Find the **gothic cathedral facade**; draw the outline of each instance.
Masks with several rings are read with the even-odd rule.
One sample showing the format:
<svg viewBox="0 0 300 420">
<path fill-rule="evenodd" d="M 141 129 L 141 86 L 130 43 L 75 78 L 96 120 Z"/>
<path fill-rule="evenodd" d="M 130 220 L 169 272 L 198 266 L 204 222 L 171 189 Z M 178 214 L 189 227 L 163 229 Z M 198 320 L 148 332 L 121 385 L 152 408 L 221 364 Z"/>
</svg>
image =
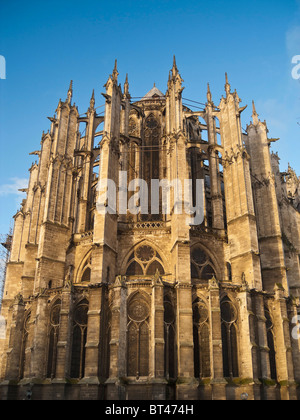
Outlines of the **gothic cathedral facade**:
<svg viewBox="0 0 300 420">
<path fill-rule="evenodd" d="M 300 305 L 300 181 L 290 166 L 286 174 L 279 171 L 279 156 L 270 151 L 271 142 L 266 123 L 260 121 L 253 102 L 253 120 L 243 133 L 241 122 L 242 107 L 237 92 L 233 93 L 226 74 L 225 95 L 217 107 L 208 86 L 206 103 L 196 111 L 184 102 L 182 80 L 174 58 L 165 95 L 155 86 L 142 98 L 131 99 L 127 76 L 123 88 L 119 85 L 116 65 L 105 86 L 105 105 L 96 109 L 94 91 L 87 113 L 80 115 L 73 101 L 73 86 L 71 82 L 66 101 L 60 100 L 49 131 L 43 134 L 37 162 L 32 165 L 26 198 L 14 219 L 14 231 L 1 311 L 7 332 L 0 340 L 0 399 L 24 399 L 29 393 L 33 399 L 178 400 L 238 400 L 245 396 L 251 400 L 296 400 L 300 398 Z M 148 191 L 149 212 L 109 212 L 110 202 L 105 203 L 107 211 L 97 211 L 100 180 L 105 188 L 111 180 L 116 186 L 116 197 L 126 193 L 134 199 L 134 189 L 127 191 L 129 183 L 138 179 L 148 182 L 166 180 L 191 181 L 193 203 L 198 199 L 197 180 L 204 180 L 201 199 L 204 218 L 201 224 L 188 224 L 186 214 L 175 211 L 179 203 L 170 195 L 170 214 L 162 212 L 162 193 L 158 200 L 158 211 L 150 213 L 152 190 Z M 120 185 L 120 174 L 125 174 L 128 183 Z"/>
</svg>

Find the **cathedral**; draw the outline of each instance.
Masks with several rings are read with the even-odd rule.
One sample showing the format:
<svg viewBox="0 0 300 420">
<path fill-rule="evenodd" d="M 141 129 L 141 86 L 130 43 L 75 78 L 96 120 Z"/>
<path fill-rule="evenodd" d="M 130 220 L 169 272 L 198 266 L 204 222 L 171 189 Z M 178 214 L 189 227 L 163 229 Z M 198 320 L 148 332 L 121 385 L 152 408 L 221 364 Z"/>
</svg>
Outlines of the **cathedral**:
<svg viewBox="0 0 300 420">
<path fill-rule="evenodd" d="M 104 105 L 97 108 L 93 91 L 87 112 L 81 115 L 73 101 L 73 82 L 64 101 L 60 100 L 47 133 L 43 132 L 39 150 L 32 152 L 38 159 L 29 169 L 30 177 L 25 199 L 14 218 L 14 228 L 1 310 L 2 330 L 0 341 L 0 400 L 299 400 L 300 395 L 300 179 L 291 167 L 284 173 L 280 172 L 278 154 L 271 152 L 271 144 L 279 139 L 269 138 L 267 124 L 260 120 L 254 102 L 252 120 L 243 131 L 241 120 L 243 108 L 237 91 L 233 91 L 226 74 L 225 92 L 219 103 L 214 103 L 209 84 L 205 104 L 183 98 L 183 81 L 174 58 L 164 94 L 155 85 L 144 97 L 131 98 L 127 75 L 123 87 L 118 81 L 117 62 L 103 89 Z M 187 199 L 173 193 L 178 182 L 182 184 L 190 179 L 191 209 L 201 202 L 201 223 L 192 223 L 192 215 L 177 211 Z M 170 184 L 169 212 L 163 211 L 165 198 L 161 187 L 157 195 L 150 187 L 151 182 L 166 180 Z M 116 208 L 113 212 L 109 194 L 100 211 L 99 199 L 111 184 L 115 185 Z M 137 194 L 141 184 L 136 180 L 143 180 L 149 187 L 143 211 Z M 135 203 L 135 211 L 120 211 L 120 195 Z M 154 195 L 158 199 L 153 212 Z"/>
</svg>

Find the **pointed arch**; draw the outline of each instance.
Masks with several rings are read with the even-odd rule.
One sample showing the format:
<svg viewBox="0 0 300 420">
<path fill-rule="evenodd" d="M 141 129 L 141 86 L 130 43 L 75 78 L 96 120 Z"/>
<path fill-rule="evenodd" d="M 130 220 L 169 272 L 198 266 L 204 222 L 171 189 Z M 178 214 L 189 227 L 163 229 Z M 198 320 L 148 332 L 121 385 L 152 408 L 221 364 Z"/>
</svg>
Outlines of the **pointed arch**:
<svg viewBox="0 0 300 420">
<path fill-rule="evenodd" d="M 128 316 L 127 323 L 127 376 L 138 377 L 144 377 L 149 375 L 150 342 L 150 331 L 149 327 L 150 315 L 150 299 L 145 292 L 137 291 L 132 294 L 128 299 L 127 306 L 127 312 Z"/>
<path fill-rule="evenodd" d="M 55 298 L 49 309 L 49 313 L 48 336 L 48 347 L 47 370 L 47 378 L 51 378 L 51 379 L 55 378 L 56 374 L 57 350 L 57 345 L 59 336 L 60 320 L 61 306 L 61 302 L 60 298 Z"/>
<path fill-rule="evenodd" d="M 158 271 L 160 275 L 164 275 L 165 274 L 164 269 L 162 265 L 158 260 L 155 260 L 148 266 L 146 274 L 149 275 L 155 275 L 157 271 Z"/>
<path fill-rule="evenodd" d="M 76 282 L 77 284 L 83 282 L 90 282 L 91 277 L 92 263 L 92 251 L 90 248 L 82 260 L 77 271 L 76 277 Z"/>
<path fill-rule="evenodd" d="M 209 310 L 207 305 L 203 299 L 199 297 L 196 297 L 193 302 L 193 328 L 194 350 L 194 371 L 195 377 L 200 379 L 207 378 L 211 376 L 210 356 L 210 325 Z"/>
<path fill-rule="evenodd" d="M 156 274 L 157 268 L 161 275 L 163 275 L 168 271 L 166 260 L 163 255 L 162 250 L 157 247 L 156 244 L 151 241 L 147 240 L 142 240 L 130 249 L 124 259 L 121 268 L 121 273 L 125 273 L 122 275 L 131 276 L 137 275 L 142 276 L 152 276 Z"/>
<path fill-rule="evenodd" d="M 161 143 L 161 123 L 158 117 L 153 113 L 151 113 L 146 117 L 145 122 L 143 144 L 141 149 L 142 153 L 142 177 L 150 187 L 152 180 L 156 179 L 160 179 L 160 164 L 161 156 L 159 148 Z M 151 214 L 151 190 L 149 187 L 148 193 L 148 197 L 149 209 L 148 214 L 141 214 L 141 221 L 156 220 L 162 220 L 162 213 L 155 215 Z"/>
<path fill-rule="evenodd" d="M 70 378 L 82 379 L 84 377 L 85 367 L 85 359 L 87 336 L 88 316 L 89 302 L 84 298 L 76 304 L 73 315 L 72 340 L 71 365 Z"/>
<path fill-rule="evenodd" d="M 207 281 L 213 278 L 213 277 L 217 278 L 219 277 L 219 273 L 217 269 L 216 260 L 214 256 L 200 243 L 197 243 L 192 246 L 191 251 L 191 274 L 192 278 L 201 280 L 205 280 Z"/>
<path fill-rule="evenodd" d="M 220 303 L 221 307 L 221 328 L 222 338 L 223 360 L 223 371 L 224 377 L 228 377 L 231 378 L 239 376 L 238 344 L 238 327 L 237 323 L 238 319 L 238 311 L 232 300 L 225 293 Z"/>
</svg>

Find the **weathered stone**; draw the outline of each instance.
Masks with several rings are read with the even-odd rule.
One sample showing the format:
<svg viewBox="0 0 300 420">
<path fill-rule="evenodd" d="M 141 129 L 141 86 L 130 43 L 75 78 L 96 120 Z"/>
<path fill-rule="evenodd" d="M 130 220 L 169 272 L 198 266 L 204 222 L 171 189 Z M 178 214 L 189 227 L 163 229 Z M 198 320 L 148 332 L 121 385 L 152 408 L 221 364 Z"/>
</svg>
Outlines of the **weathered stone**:
<svg viewBox="0 0 300 420">
<path fill-rule="evenodd" d="M 104 117 L 97 114 L 94 91 L 87 113 L 80 116 L 72 102 L 73 84 L 69 88 L 66 101 L 60 101 L 48 133 L 43 133 L 40 151 L 33 152 L 40 160 L 31 167 L 27 196 L 15 218 L 15 225 L 0 320 L 0 399 L 146 399 L 151 400 L 188 399 L 297 399 L 300 376 L 300 339 L 297 325 L 300 293 L 299 259 L 300 247 L 300 181 L 291 167 L 285 175 L 279 172 L 279 157 L 271 153 L 266 123 L 260 122 L 253 104 L 253 121 L 242 135 L 240 97 L 232 90 L 226 75 L 226 96 L 216 108 L 209 86 L 205 110 L 194 112 L 182 103 L 182 81 L 174 58 L 165 96 L 155 85 L 140 101 L 132 103 L 127 76 L 123 91 L 118 82 L 117 64 L 106 84 Z M 163 190 L 160 195 L 158 212 L 146 214 L 123 212 L 120 197 L 131 199 L 138 190 L 128 192 L 129 183 L 138 179 L 150 180 L 174 180 L 169 202 L 170 214 L 162 214 Z M 192 180 L 193 205 L 199 197 L 195 188 L 198 179 L 205 179 L 205 189 L 202 193 L 204 218 L 203 223 L 190 227 L 184 208 L 186 197 L 174 197 L 173 190 L 188 179 Z M 115 214 L 98 212 L 96 206 L 99 181 L 115 181 L 117 198 Z M 120 184 L 120 171 L 127 174 L 124 184 Z M 149 211 L 155 199 L 149 191 Z M 106 207 L 112 209 L 108 199 Z"/>
</svg>

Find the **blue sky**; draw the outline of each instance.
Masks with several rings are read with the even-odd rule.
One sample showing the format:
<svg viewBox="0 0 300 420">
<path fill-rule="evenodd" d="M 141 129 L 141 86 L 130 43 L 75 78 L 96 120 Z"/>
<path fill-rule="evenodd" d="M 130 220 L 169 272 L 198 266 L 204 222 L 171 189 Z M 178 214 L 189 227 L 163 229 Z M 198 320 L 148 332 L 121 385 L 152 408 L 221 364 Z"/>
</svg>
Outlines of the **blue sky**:
<svg viewBox="0 0 300 420">
<path fill-rule="evenodd" d="M 42 1 L 0 0 L 0 54 L 5 57 L 7 65 L 7 80 L 0 80 L 0 138 L 1 144 L 0 187 L 0 233 L 6 233 L 12 218 L 19 206 L 23 194 L 16 190 L 25 186 L 29 175 L 28 170 L 34 159 L 29 153 L 39 148 L 42 132 L 51 126 L 46 117 L 53 116 L 60 97 L 65 100 L 70 80 L 74 80 L 74 100 L 79 107 L 80 114 L 86 112 L 93 88 L 96 93 L 96 106 L 103 105 L 103 86 L 112 70 L 115 58 L 118 58 L 119 81 L 123 84 L 128 72 L 131 96 L 141 96 L 151 89 L 154 82 L 162 92 L 166 91 L 168 74 L 175 53 L 179 70 L 184 80 L 184 97 L 201 102 L 206 100 L 206 84 L 210 81 L 214 102 L 218 105 L 224 92 L 225 74 L 227 70 L 233 90 L 237 90 L 245 105 L 249 105 L 243 116 L 243 128 L 251 121 L 251 100 L 255 100 L 260 119 L 267 121 L 271 137 L 280 137 L 281 141 L 273 145 L 273 150 L 280 152 L 282 170 L 286 169 L 288 162 L 300 173 L 299 149 L 300 131 L 300 82 L 292 78 L 292 57 L 300 54 L 300 2 L 295 0 L 210 1 L 192 0 L 105 1 L 86 0 Z"/>
</svg>

